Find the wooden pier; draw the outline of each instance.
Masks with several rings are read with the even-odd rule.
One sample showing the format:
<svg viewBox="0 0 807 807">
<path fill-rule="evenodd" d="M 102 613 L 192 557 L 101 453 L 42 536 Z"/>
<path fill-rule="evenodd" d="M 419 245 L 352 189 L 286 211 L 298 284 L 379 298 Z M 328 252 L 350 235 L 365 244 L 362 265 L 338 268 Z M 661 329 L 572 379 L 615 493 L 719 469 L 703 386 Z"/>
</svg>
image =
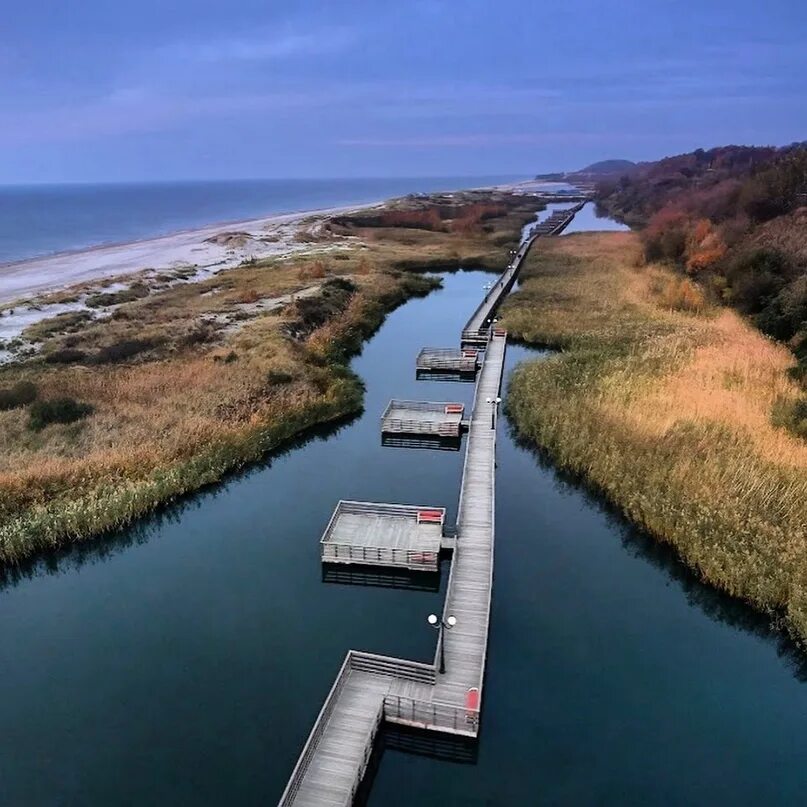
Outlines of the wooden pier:
<svg viewBox="0 0 807 807">
<path fill-rule="evenodd" d="M 446 402 L 407 401 L 393 399 L 387 407 L 382 416 L 382 434 L 434 435 L 441 437 L 457 437 L 461 435 L 464 427 L 464 405 L 460 403 Z"/>
<path fill-rule="evenodd" d="M 476 373 L 480 363 L 479 350 L 475 348 L 423 348 L 418 355 L 416 361 L 416 370 L 421 371 L 454 372 L 472 374 Z"/>
<path fill-rule="evenodd" d="M 541 237 L 558 235 L 566 228 L 586 202 L 581 202 L 571 208 L 553 213 L 552 215 L 532 228 L 530 237 L 522 243 L 504 272 L 487 291 L 485 297 L 473 313 L 463 329 L 461 337 L 461 346 L 486 346 L 495 313 L 503 299 L 508 295 L 517 277 L 524 259 L 535 241 Z"/>
<path fill-rule="evenodd" d="M 474 400 L 467 426 L 468 431 L 455 536 L 442 536 L 440 546 L 453 552 L 443 612 L 439 620 L 437 646 L 432 664 L 349 650 L 300 755 L 279 804 L 317 807 L 352 804 L 367 767 L 377 733 L 383 721 L 459 737 L 476 738 L 479 732 L 488 639 L 494 563 L 496 408 L 501 387 L 506 347 L 506 333 L 490 327 L 492 313 L 507 291 L 489 293 L 465 328 L 484 333 L 485 352 L 477 379 Z M 498 289 L 509 289 L 536 235 L 523 244 L 499 281 Z M 394 400 L 385 414 L 395 411 Z"/>
<path fill-rule="evenodd" d="M 416 570 L 438 571 L 445 519 L 445 508 L 348 501 L 339 501 L 321 540 L 321 558 L 323 562 L 394 567 Z"/>
</svg>

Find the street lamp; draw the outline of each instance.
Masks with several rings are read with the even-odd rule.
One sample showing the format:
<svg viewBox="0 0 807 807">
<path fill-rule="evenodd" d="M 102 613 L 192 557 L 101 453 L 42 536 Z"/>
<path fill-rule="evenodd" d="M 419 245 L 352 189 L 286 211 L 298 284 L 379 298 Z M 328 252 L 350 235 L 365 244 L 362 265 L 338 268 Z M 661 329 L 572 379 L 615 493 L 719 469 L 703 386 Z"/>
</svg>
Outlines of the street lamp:
<svg viewBox="0 0 807 807">
<path fill-rule="evenodd" d="M 499 396 L 495 398 L 486 398 L 486 403 L 487 403 L 492 405 L 491 416 L 491 429 L 495 429 L 495 421 L 497 408 L 502 400 Z"/>
<path fill-rule="evenodd" d="M 427 619 L 429 625 L 438 630 L 438 640 L 440 647 L 440 666 L 439 670 L 440 674 L 445 674 L 445 654 L 443 636 L 443 629 L 451 630 L 457 623 L 456 616 L 450 615 L 444 620 L 435 614 L 430 614 Z"/>
</svg>

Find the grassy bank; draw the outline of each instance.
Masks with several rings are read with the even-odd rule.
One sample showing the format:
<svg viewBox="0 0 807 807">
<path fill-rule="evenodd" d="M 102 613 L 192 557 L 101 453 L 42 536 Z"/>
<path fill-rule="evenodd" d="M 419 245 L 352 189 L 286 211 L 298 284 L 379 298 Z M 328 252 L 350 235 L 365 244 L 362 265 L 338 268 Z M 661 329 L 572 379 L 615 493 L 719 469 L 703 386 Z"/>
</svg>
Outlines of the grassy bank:
<svg viewBox="0 0 807 807">
<path fill-rule="evenodd" d="M 79 541 L 126 524 L 170 500 L 221 479 L 224 474 L 253 461 L 308 428 L 361 410 L 363 387 L 347 363 L 395 306 L 440 284 L 421 272 L 428 267 L 504 262 L 507 249 L 537 205 L 514 197 L 504 199 L 488 217 L 481 216 L 478 200 L 458 199 L 452 203 L 422 198 L 389 205 L 391 212 L 414 211 L 417 216 L 366 221 L 343 218 L 299 235 L 313 245 L 315 255 L 246 262 L 200 282 L 183 283 L 178 270 L 148 286 L 142 278 L 129 278 L 127 288 L 91 297 L 93 310 L 63 314 L 35 323 L 24 335 L 35 355 L 0 369 L 0 563 L 17 563 L 44 549 Z"/>
<path fill-rule="evenodd" d="M 639 240 L 631 233 L 591 233 L 551 240 L 532 252 L 525 270 L 523 287 L 503 307 L 503 323 L 512 335 L 528 342 L 560 348 L 558 355 L 523 365 L 514 374 L 508 396 L 508 413 L 524 436 L 547 451 L 560 466 L 582 475 L 632 520 L 677 549 L 684 560 L 708 582 L 786 621 L 789 630 L 803 642 L 807 639 L 807 442 L 777 424 L 776 412 L 797 402 L 801 391 L 788 373 L 795 361 L 785 347 L 770 341 L 730 310 L 710 308 L 695 283 L 657 265 L 641 265 Z"/>
</svg>

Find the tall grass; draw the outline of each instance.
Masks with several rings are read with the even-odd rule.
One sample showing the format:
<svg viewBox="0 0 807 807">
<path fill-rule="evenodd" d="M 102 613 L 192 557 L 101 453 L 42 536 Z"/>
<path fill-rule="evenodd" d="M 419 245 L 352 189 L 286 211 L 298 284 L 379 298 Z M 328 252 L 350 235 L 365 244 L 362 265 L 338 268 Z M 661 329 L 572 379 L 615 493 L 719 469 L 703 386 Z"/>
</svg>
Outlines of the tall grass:
<svg viewBox="0 0 807 807">
<path fill-rule="evenodd" d="M 794 361 L 787 350 L 764 337 L 731 311 L 709 309 L 689 287 L 679 292 L 671 275 L 662 267 L 637 265 L 637 241 L 631 233 L 577 235 L 549 242 L 531 255 L 522 289 L 503 308 L 504 326 L 525 341 L 561 348 L 561 352 L 545 360 L 528 362 L 515 371 L 508 394 L 508 412 L 522 434 L 550 452 L 559 465 L 582 474 L 632 520 L 677 548 L 684 560 L 708 582 L 772 614 L 782 615 L 795 638 L 807 640 L 807 443 L 771 421 L 775 407 L 798 400 L 800 392 L 786 372 Z"/>
<path fill-rule="evenodd" d="M 406 229 L 419 238 L 408 244 L 399 237 L 404 230 L 385 229 L 381 237 L 352 233 L 332 263 L 306 257 L 249 262 L 195 285 L 179 285 L 122 303 L 111 318 L 100 320 L 53 319 L 29 337 L 41 340 L 43 360 L 36 358 L 21 366 L 0 368 L 0 481 L 0 564 L 16 564 L 39 550 L 85 539 L 128 523 L 165 502 L 220 479 L 225 473 L 251 462 L 308 427 L 357 411 L 362 405 L 363 385 L 347 366 L 348 359 L 383 321 L 386 313 L 412 296 L 425 294 L 438 284 L 432 277 L 399 269 L 406 261 L 415 269 L 464 261 L 481 253 L 501 263 L 503 252 L 497 243 L 515 239 L 529 206 L 521 197 L 512 197 L 510 213 L 475 235 Z M 69 397 L 93 407 L 82 421 L 53 423 L 38 431 L 29 430 L 29 407 L 36 396 L 45 401 Z M 318 297 L 304 296 L 291 305 L 263 309 L 255 304 L 303 290 L 306 279 L 319 287 Z M 307 312 L 306 327 L 287 334 L 302 312 Z M 48 362 L 47 356 L 66 357 L 70 361 Z M 27 397 L 18 390 L 34 390 Z"/>
</svg>

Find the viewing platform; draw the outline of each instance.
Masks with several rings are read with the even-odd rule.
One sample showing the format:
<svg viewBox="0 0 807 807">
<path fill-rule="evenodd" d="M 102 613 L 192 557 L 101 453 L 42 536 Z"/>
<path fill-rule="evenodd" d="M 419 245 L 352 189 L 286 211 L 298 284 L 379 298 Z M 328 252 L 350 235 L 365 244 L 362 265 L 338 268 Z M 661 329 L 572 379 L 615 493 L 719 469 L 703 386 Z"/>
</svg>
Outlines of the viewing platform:
<svg viewBox="0 0 807 807">
<path fill-rule="evenodd" d="M 445 508 L 349 501 L 342 500 L 338 503 L 321 540 L 321 558 L 324 563 L 352 564 L 403 568 L 416 571 L 438 571 L 439 557 L 444 538 Z"/>
<path fill-rule="evenodd" d="M 485 349 L 478 375 L 470 418 L 465 422 L 463 404 L 392 400 L 382 416 L 382 441 L 391 435 L 410 435 L 405 439 L 458 437 L 468 430 L 455 532 L 445 528 L 443 508 L 423 508 L 340 501 L 322 539 L 323 555 L 347 546 L 347 557 L 328 561 L 368 564 L 374 555 L 377 565 L 399 566 L 406 555 L 394 556 L 394 551 L 419 553 L 423 563 L 427 553 L 451 552 L 451 565 L 442 615 L 431 615 L 428 623 L 437 629 L 437 644 L 433 663 L 425 663 L 349 650 L 300 755 L 279 804 L 308 807 L 351 806 L 366 772 L 381 723 L 386 722 L 455 738 L 476 738 L 479 732 L 487 653 L 494 566 L 495 516 L 496 426 L 508 334 L 492 326 L 494 311 L 514 283 L 524 258 L 538 235 L 559 233 L 583 205 L 569 209 L 523 243 L 461 332 L 462 344 L 481 344 Z M 424 541 L 434 541 L 433 548 L 424 549 Z M 364 556 L 351 558 L 350 551 Z"/>
<path fill-rule="evenodd" d="M 480 359 L 480 351 L 476 348 L 423 348 L 416 358 L 416 369 L 420 371 L 441 372 L 452 372 L 470 374 L 475 374 L 478 370 Z"/>
<path fill-rule="evenodd" d="M 442 437 L 460 437 L 466 424 L 464 420 L 464 405 L 460 403 L 444 402 L 409 401 L 393 399 L 387 407 L 382 416 L 382 434 L 428 435 Z"/>
</svg>

